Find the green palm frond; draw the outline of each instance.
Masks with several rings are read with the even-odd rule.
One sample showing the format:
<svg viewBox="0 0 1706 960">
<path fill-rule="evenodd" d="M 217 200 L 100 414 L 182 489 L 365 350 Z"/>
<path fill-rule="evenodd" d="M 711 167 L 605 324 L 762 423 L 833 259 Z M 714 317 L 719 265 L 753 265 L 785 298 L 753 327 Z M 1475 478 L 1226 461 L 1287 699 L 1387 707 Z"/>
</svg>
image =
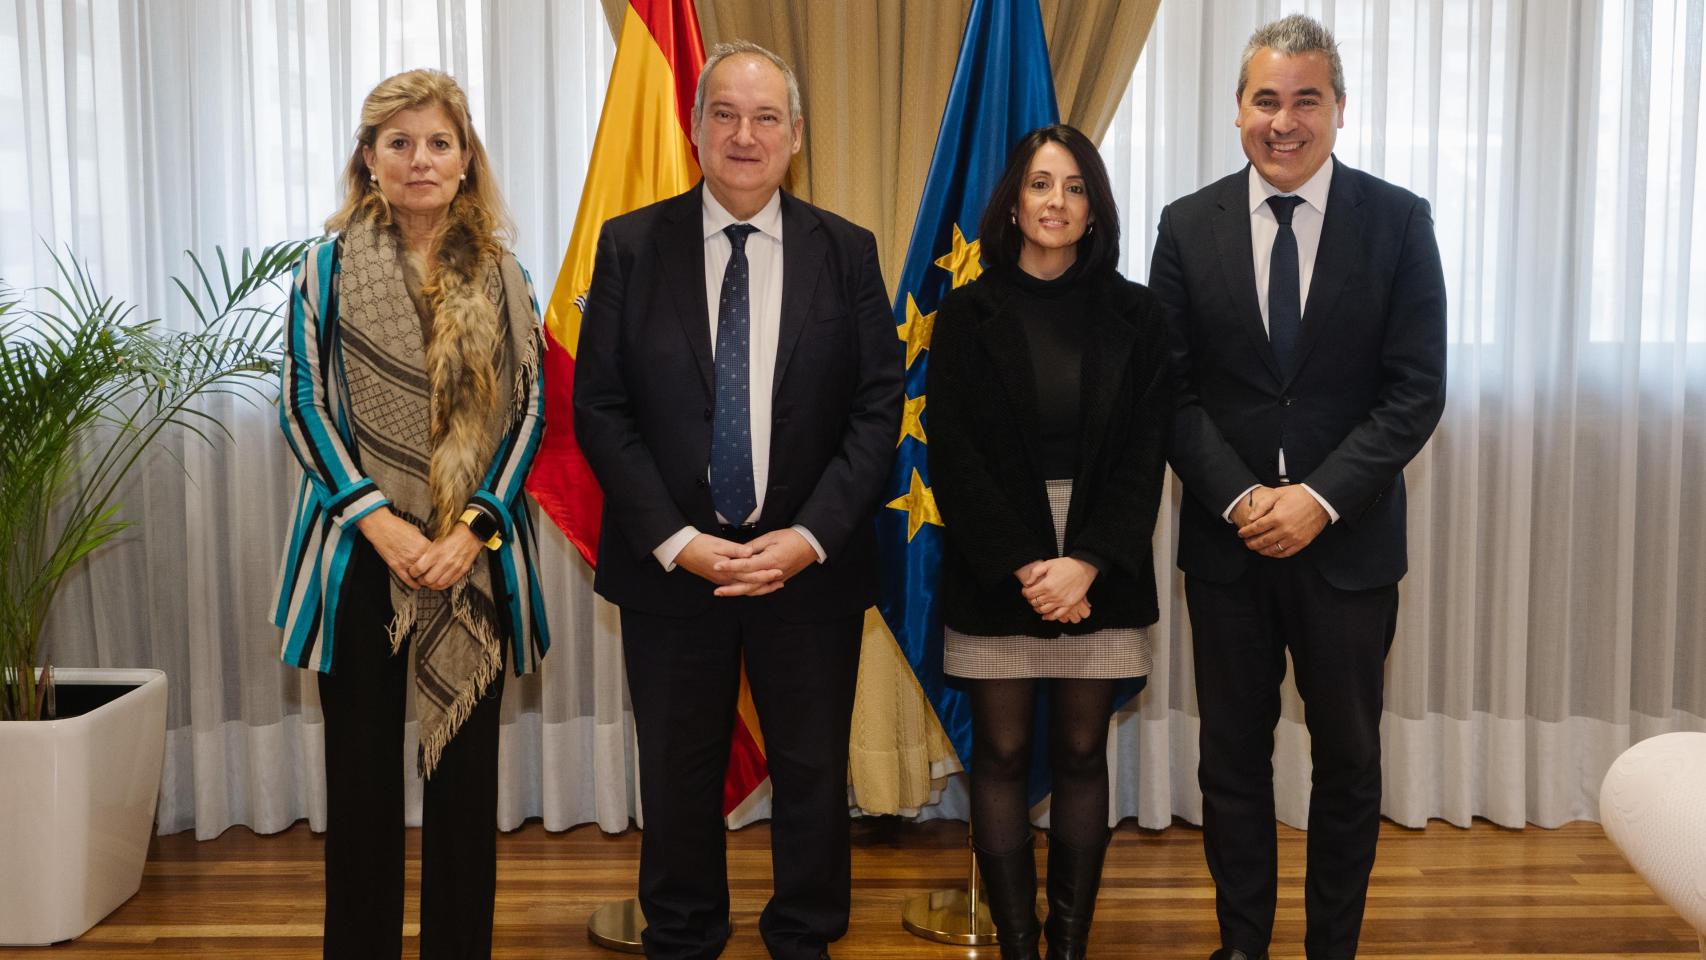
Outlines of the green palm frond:
<svg viewBox="0 0 1706 960">
<path fill-rule="evenodd" d="M 191 276 L 173 280 L 199 324 L 191 331 L 169 331 L 159 320 L 137 320 L 135 307 L 102 293 L 83 260 L 51 251 L 59 281 L 41 291 L 48 307 L 30 307 L 23 294 L 0 281 L 0 424 L 0 536 L 0 690 L 0 720 L 37 717 L 41 708 L 33 669 L 44 660 L 38 648 L 47 613 L 65 575 L 131 523 L 121 517 L 116 493 L 154 440 L 165 430 L 183 430 L 204 440 L 229 428 L 195 404 L 199 398 L 226 393 L 257 403 L 276 382 L 287 272 L 314 240 L 275 243 L 255 253 L 245 249 L 235 263 L 216 248 L 216 271 L 190 252 Z"/>
</svg>

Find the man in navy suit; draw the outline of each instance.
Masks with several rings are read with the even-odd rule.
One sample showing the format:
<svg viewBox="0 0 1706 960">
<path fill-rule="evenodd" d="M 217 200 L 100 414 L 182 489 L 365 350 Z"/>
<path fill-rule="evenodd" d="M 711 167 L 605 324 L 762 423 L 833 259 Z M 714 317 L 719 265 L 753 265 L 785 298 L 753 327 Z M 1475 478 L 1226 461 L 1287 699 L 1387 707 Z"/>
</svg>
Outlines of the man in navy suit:
<svg viewBox="0 0 1706 960">
<path fill-rule="evenodd" d="M 1346 102 L 1342 66 L 1332 34 L 1309 17 L 1291 16 L 1257 29 L 1245 49 L 1238 88 L 1238 124 L 1248 167 L 1168 206 L 1162 215 L 1149 284 L 1168 314 L 1178 390 L 1170 461 L 1183 483 L 1178 564 L 1185 574 L 1199 707 L 1205 853 L 1215 885 L 1222 945 L 1212 960 L 1260 960 L 1271 940 L 1277 886 L 1272 751 L 1288 651 L 1311 737 L 1313 781 L 1308 828 L 1305 949 L 1311 959 L 1354 957 L 1378 835 L 1381 792 L 1380 737 L 1385 659 L 1396 625 L 1399 580 L 1406 571 L 1404 468 L 1432 434 L 1444 406 L 1446 292 L 1428 204 L 1416 195 L 1338 162 L 1331 154 Z"/>
<path fill-rule="evenodd" d="M 758 924 L 772 957 L 815 960 L 847 929 L 850 892 L 847 753 L 863 616 L 876 597 L 875 513 L 900 429 L 904 367 L 871 233 L 780 190 L 803 129 L 797 83 L 786 62 L 755 44 L 734 42 L 714 49 L 699 79 L 692 124 L 704 180 L 688 192 L 608 221 L 601 232 L 578 350 L 574 398 L 576 434 L 606 495 L 595 590 L 621 609 L 625 661 L 637 732 L 644 827 L 639 888 L 648 957 L 712 958 L 730 935 L 721 799 L 743 656 L 762 730 L 773 788 L 772 847 L 775 891 Z"/>
</svg>

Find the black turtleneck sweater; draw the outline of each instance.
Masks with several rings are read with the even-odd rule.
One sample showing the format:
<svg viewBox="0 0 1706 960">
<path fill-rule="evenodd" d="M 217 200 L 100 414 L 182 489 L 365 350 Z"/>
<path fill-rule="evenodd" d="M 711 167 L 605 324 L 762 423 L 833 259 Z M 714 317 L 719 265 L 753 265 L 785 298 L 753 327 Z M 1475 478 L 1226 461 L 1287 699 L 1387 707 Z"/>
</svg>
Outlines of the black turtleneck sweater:
<svg viewBox="0 0 1706 960">
<path fill-rule="evenodd" d="M 1041 470 L 1045 480 L 1074 479 L 1078 470 L 1080 433 L 1081 372 L 1089 291 L 1080 259 L 1054 280 L 1042 280 L 1015 268 L 1008 276 L 1016 290 L 1009 306 L 1020 321 L 1028 342 L 1036 386 L 1040 434 Z"/>
</svg>

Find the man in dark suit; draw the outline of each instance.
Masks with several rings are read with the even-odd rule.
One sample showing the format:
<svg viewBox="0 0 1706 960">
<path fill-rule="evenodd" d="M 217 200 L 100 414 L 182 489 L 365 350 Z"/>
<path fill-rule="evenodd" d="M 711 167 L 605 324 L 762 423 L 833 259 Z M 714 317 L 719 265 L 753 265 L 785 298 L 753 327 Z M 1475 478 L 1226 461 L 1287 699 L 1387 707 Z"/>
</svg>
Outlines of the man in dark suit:
<svg viewBox="0 0 1706 960">
<path fill-rule="evenodd" d="M 1331 154 L 1345 101 L 1342 67 L 1332 34 L 1311 18 L 1294 15 L 1258 29 L 1245 50 L 1238 90 L 1238 124 L 1249 167 L 1168 206 L 1162 216 L 1149 285 L 1168 313 L 1178 390 L 1170 460 L 1184 485 L 1178 542 L 1194 641 L 1206 858 L 1216 884 L 1222 946 L 1213 960 L 1264 958 L 1272 933 L 1277 881 L 1271 756 L 1288 650 L 1311 737 L 1313 782 L 1308 828 L 1305 947 L 1309 958 L 1354 957 L 1378 833 L 1381 790 L 1380 737 L 1385 657 L 1395 630 L 1399 580 L 1406 571 L 1404 467 L 1424 445 L 1441 416 L 1444 399 L 1444 283 L 1428 205 L 1415 195 L 1336 161 Z"/>
<path fill-rule="evenodd" d="M 608 221 L 601 234 L 578 350 L 574 398 L 576 434 L 606 495 L 595 590 L 621 608 L 625 661 L 638 738 L 644 827 L 639 885 L 648 957 L 717 957 L 730 933 L 721 800 L 743 653 L 772 780 L 774 893 L 758 924 L 772 957 L 817 959 L 847 928 L 850 895 L 847 753 L 863 613 L 876 597 L 874 515 L 901 424 L 904 368 L 871 233 L 779 190 L 803 128 L 796 80 L 784 61 L 754 44 L 716 47 L 699 78 L 692 123 L 704 180 L 686 193 Z"/>
</svg>

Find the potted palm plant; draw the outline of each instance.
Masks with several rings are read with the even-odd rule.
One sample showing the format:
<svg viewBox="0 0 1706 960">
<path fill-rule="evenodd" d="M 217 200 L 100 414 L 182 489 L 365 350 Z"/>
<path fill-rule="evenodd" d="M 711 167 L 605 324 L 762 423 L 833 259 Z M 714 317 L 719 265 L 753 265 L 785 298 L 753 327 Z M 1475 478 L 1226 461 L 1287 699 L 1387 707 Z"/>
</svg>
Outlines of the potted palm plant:
<svg viewBox="0 0 1706 960">
<path fill-rule="evenodd" d="M 158 320 L 139 320 L 134 307 L 103 294 L 81 260 L 55 255 L 57 282 L 31 301 L 0 281 L 0 531 L 0 771 L 0 944 L 45 943 L 78 937 L 139 889 L 161 779 L 166 715 L 166 675 L 154 669 L 53 669 L 42 630 L 56 593 L 67 574 L 129 526 L 117 500 L 124 483 L 163 431 L 182 429 L 202 438 L 224 427 L 196 403 L 214 392 L 258 398 L 277 372 L 283 278 L 308 241 L 278 243 L 232 262 L 219 250 L 214 272 L 192 254 L 193 273 L 175 284 L 200 321 L 191 332 L 170 331 Z"/>
</svg>

